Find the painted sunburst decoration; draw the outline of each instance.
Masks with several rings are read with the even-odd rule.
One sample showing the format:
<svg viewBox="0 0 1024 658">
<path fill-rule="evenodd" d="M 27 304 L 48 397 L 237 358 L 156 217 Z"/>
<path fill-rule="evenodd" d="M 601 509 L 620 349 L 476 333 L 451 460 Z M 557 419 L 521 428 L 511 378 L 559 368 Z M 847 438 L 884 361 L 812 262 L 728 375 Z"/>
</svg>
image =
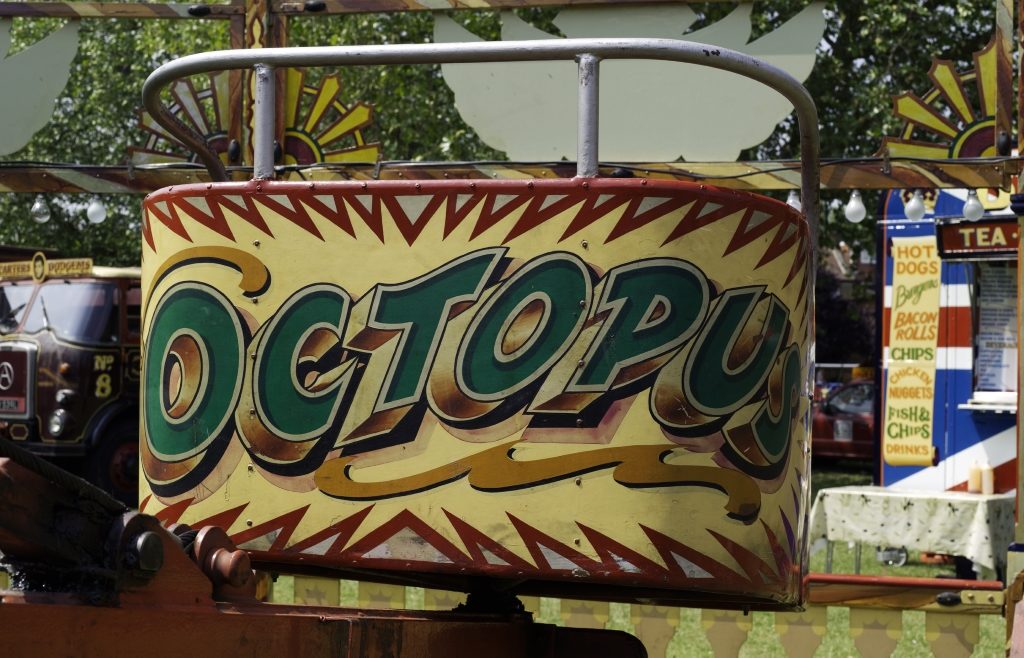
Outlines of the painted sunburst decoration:
<svg viewBox="0 0 1024 658">
<path fill-rule="evenodd" d="M 380 154 L 379 143 L 365 143 L 361 130 L 372 122 L 373 107 L 361 101 L 347 108 L 339 98 L 342 86 L 338 75 L 325 76 L 318 86 L 307 84 L 305 70 L 287 69 L 284 164 L 306 164 L 320 162 L 334 163 L 351 162 L 375 162 Z"/>
<path fill-rule="evenodd" d="M 886 137 L 883 141 L 883 151 L 887 149 L 890 157 L 912 157 L 933 159 L 983 157 L 995 156 L 995 119 L 997 104 L 997 43 L 993 40 L 984 48 L 974 54 L 975 69 L 959 73 L 951 61 L 935 58 L 928 74 L 934 86 L 921 97 L 911 93 L 904 93 L 894 97 L 894 113 L 905 121 L 899 137 Z M 976 100 L 969 99 L 968 88 L 972 83 L 976 90 Z"/>
<path fill-rule="evenodd" d="M 373 121 L 373 107 L 361 101 L 347 107 L 340 98 L 342 85 L 338 75 L 324 76 L 318 85 L 308 83 L 304 71 L 288 69 L 286 74 L 284 151 L 281 164 L 294 165 L 321 163 L 376 162 L 380 154 L 380 144 L 366 141 L 361 131 Z M 228 164 L 230 108 L 229 72 L 223 71 L 176 82 L 171 89 L 174 101 L 168 106 L 170 112 L 206 138 L 207 142 L 224 163 Z M 132 164 L 170 163 L 195 161 L 195 156 L 187 152 L 145 112 L 141 112 L 140 127 L 148 136 L 144 146 L 130 148 Z"/>
<path fill-rule="evenodd" d="M 928 75 L 934 85 L 922 96 L 907 92 L 893 97 L 894 114 L 905 121 L 898 137 L 884 137 L 880 153 L 896 158 L 949 159 L 996 156 L 997 70 L 998 44 L 994 38 L 981 50 L 974 53 L 974 69 L 959 73 L 952 61 L 934 58 Z M 986 207 L 1005 207 L 1004 192 L 994 189 L 979 196 Z M 927 208 L 933 209 L 939 195 L 936 190 L 924 190 L 924 203 Z M 914 190 L 906 189 L 900 192 L 904 203 L 908 202 Z"/>
</svg>

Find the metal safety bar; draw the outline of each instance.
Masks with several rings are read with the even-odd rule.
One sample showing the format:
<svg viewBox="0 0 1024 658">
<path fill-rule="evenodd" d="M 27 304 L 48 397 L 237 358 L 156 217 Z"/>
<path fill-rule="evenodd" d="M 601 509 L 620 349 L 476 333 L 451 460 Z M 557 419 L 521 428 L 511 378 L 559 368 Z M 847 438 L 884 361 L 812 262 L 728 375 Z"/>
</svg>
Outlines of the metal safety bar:
<svg viewBox="0 0 1024 658">
<path fill-rule="evenodd" d="M 547 40 L 432 44 L 412 44 L 232 50 L 193 54 L 165 64 L 152 73 L 143 86 L 143 104 L 155 121 L 197 154 L 215 182 L 229 180 L 224 165 L 199 134 L 173 115 L 160 100 L 161 91 L 182 77 L 222 70 L 255 69 L 254 170 L 255 179 L 268 179 L 274 176 L 274 67 L 512 62 L 556 60 L 575 60 L 579 66 L 577 176 L 594 178 L 598 173 L 598 101 L 599 63 L 605 59 L 636 59 L 659 60 L 702 65 L 742 75 L 773 88 L 793 104 L 798 119 L 801 153 L 801 204 L 808 223 L 811 253 L 816 253 L 819 215 L 819 138 L 817 112 L 810 94 L 798 81 L 783 70 L 745 54 L 717 46 L 677 40 L 661 39 L 555 39 Z"/>
</svg>

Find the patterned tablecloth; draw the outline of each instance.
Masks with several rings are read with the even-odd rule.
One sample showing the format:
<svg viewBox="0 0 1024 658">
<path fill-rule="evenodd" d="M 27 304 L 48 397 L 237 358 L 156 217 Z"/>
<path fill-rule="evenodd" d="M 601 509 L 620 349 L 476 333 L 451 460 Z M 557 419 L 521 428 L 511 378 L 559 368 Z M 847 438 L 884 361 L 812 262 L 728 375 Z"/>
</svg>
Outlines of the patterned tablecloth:
<svg viewBox="0 0 1024 658">
<path fill-rule="evenodd" d="M 1013 542 L 1015 493 L 988 495 L 959 492 L 913 491 L 867 486 L 847 486 L 820 490 L 812 507 L 809 532 L 812 552 L 816 552 L 830 541 L 851 541 L 882 547 L 902 547 L 906 549 L 964 556 L 979 565 L 997 571 L 1004 568 L 1007 548 Z"/>
</svg>

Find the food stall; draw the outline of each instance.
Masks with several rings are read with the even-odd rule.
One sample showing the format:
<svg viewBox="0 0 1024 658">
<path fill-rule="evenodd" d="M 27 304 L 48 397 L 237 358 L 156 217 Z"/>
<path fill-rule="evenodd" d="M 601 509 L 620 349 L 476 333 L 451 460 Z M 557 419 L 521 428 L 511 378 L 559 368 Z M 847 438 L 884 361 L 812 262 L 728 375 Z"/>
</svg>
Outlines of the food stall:
<svg viewBox="0 0 1024 658">
<path fill-rule="evenodd" d="M 991 468 L 994 492 L 1013 490 L 1016 470 L 1017 324 L 1016 319 L 1018 226 L 1006 196 L 980 195 L 984 210 L 980 219 L 966 220 L 963 206 L 970 200 L 965 191 L 949 190 L 918 195 L 925 208 L 906 210 L 913 201 L 913 192 L 891 191 L 886 199 L 884 220 L 879 226 L 884 293 L 881 297 L 881 376 L 879 472 L 881 485 L 889 488 L 940 491 L 968 489 L 970 475 Z"/>
</svg>

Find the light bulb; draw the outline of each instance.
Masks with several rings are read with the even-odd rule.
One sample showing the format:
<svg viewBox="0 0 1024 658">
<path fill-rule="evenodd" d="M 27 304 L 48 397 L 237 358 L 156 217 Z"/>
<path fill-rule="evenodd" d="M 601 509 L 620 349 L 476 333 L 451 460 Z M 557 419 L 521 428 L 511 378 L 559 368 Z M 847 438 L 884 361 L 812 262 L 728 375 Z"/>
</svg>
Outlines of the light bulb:
<svg viewBox="0 0 1024 658">
<path fill-rule="evenodd" d="M 793 208 L 799 212 L 802 210 L 802 205 L 801 200 L 799 194 L 796 190 L 791 190 L 788 195 L 786 203 Z"/>
<path fill-rule="evenodd" d="M 867 212 L 860 193 L 858 190 L 853 190 L 849 201 L 844 208 L 844 214 L 847 220 L 853 223 L 859 223 L 865 219 Z"/>
<path fill-rule="evenodd" d="M 86 210 L 86 214 L 89 222 L 93 224 L 100 224 L 106 219 L 107 211 L 105 207 L 98 198 L 94 198 L 89 204 Z"/>
<path fill-rule="evenodd" d="M 982 218 L 984 214 L 984 208 L 981 203 L 975 190 L 968 190 L 968 196 L 963 208 L 963 214 L 965 219 L 972 221 L 976 221 Z"/>
<path fill-rule="evenodd" d="M 914 221 L 922 219 L 925 214 L 925 208 L 922 196 L 920 190 L 915 190 L 910 200 L 905 204 L 904 213 L 907 219 Z"/>
<path fill-rule="evenodd" d="M 30 209 L 30 214 L 33 220 L 40 224 L 44 224 L 48 222 L 51 216 L 50 211 L 42 196 L 38 196 L 35 200 Z"/>
</svg>

